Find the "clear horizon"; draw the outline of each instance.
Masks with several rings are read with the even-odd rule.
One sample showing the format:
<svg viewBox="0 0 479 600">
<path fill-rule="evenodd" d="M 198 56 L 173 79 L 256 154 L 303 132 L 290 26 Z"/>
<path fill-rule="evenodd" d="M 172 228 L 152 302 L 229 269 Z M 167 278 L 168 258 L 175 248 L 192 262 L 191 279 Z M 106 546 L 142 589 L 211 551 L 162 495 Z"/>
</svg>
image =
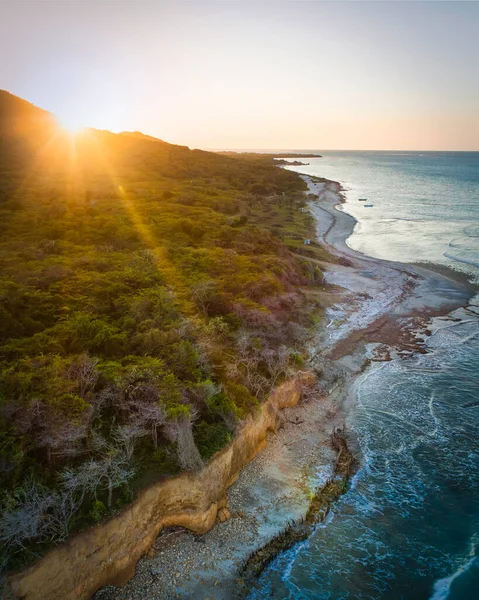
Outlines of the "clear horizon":
<svg viewBox="0 0 479 600">
<path fill-rule="evenodd" d="M 335 151 L 479 151 L 479 46 L 477 39 L 479 4 L 463 2 L 203 2 L 47 2 L 27 3 L 0 0 L 0 49 L 10 59 L 0 64 L 0 87 L 54 113 L 67 127 L 85 126 L 113 131 L 138 130 L 169 142 L 207 149 L 286 148 L 328 148 Z"/>
<path fill-rule="evenodd" d="M 370 149 L 352 148 L 348 149 L 342 148 L 281 148 L 199 148 L 206 151 L 215 152 L 239 152 L 243 153 L 254 152 L 262 153 L 287 152 L 319 152 L 355 152 L 386 153 L 390 152 L 407 153 L 417 153 L 421 152 L 432 153 L 458 153 L 462 152 L 469 153 L 478 153 L 479 149 L 475 150 L 440 150 L 418 149 L 401 149 L 401 150 L 393 148 L 377 149 Z"/>
</svg>

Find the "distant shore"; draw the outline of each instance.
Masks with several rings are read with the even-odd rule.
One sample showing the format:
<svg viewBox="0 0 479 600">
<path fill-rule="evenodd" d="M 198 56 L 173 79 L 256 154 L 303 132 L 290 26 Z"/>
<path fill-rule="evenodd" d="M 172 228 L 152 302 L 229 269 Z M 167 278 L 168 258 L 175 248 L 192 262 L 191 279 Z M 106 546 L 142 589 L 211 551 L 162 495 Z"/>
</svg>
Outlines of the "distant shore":
<svg viewBox="0 0 479 600">
<path fill-rule="evenodd" d="M 289 158 L 295 159 L 300 158 L 322 158 L 322 155 L 315 153 L 298 153 L 294 152 L 290 153 L 276 153 L 273 151 L 267 151 L 263 152 L 257 151 L 243 151 L 223 150 L 221 151 L 217 151 L 216 153 L 220 154 L 248 156 L 262 156 L 269 155 L 274 156 L 274 158 L 282 159 Z"/>
<path fill-rule="evenodd" d="M 320 375 L 324 393 L 315 395 L 296 407 L 283 410 L 284 425 L 277 434 L 271 435 L 267 446 L 240 474 L 237 481 L 228 489 L 227 518 L 201 537 L 179 528 L 165 531 L 158 537 L 151 552 L 138 563 L 135 576 L 122 588 L 106 587 L 94 595 L 97 600 L 133 600 L 173 598 L 218 599 L 236 598 L 246 595 L 240 567 L 252 552 L 264 546 L 284 529 L 289 520 L 303 518 L 308 509 L 312 491 L 331 476 L 335 456 L 329 442 L 331 430 L 342 424 L 348 412 L 347 395 L 350 384 L 367 363 L 365 345 L 373 344 L 373 360 L 389 360 L 392 353 L 410 353 L 422 350 L 421 337 L 427 335 L 426 322 L 431 316 L 445 314 L 465 304 L 473 294 L 474 287 L 445 273 L 415 265 L 405 265 L 361 255 L 350 248 L 346 242 L 356 224 L 355 219 L 341 210 L 341 186 L 335 182 L 302 176 L 317 199 L 308 204 L 315 218 L 318 240 L 339 259 L 338 264 L 323 263 L 307 257 L 302 258 L 318 263 L 333 288 L 325 307 L 328 322 L 318 330 L 310 349 L 310 368 Z"/>
</svg>

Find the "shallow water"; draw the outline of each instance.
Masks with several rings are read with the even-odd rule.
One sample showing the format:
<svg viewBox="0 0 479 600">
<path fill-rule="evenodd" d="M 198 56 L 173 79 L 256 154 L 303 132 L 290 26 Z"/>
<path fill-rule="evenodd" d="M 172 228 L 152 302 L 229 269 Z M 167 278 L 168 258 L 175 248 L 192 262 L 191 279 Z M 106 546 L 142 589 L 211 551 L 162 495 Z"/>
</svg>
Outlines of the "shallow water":
<svg viewBox="0 0 479 600">
<path fill-rule="evenodd" d="M 358 223 L 347 243 L 354 249 L 371 256 L 406 262 L 428 261 L 449 266 L 477 277 L 479 264 L 479 152 L 402 153 L 380 152 L 326 152 L 321 159 L 305 159 L 309 166 L 287 168 L 300 172 L 324 177 L 341 182 L 346 191 L 346 203 L 343 208 L 357 219 Z M 368 202 L 360 202 L 358 198 L 366 198 Z M 373 207 L 363 206 L 372 203 Z"/>
<path fill-rule="evenodd" d="M 468 309 L 460 309 L 453 314 L 459 321 L 438 317 L 430 323 L 433 334 L 427 341 L 429 352 L 374 365 L 357 379 L 352 389 L 348 426 L 357 437 L 362 455 L 361 467 L 350 490 L 335 506 L 332 516 L 304 543 L 280 556 L 263 574 L 250 598 L 327 599 L 392 599 L 476 600 L 479 595 L 479 297 L 475 296 Z M 351 245 L 362 250 L 373 248 L 376 256 L 399 260 L 426 260 L 445 265 L 443 248 L 469 227 L 477 226 L 461 216 L 476 215 L 474 205 L 461 212 L 447 204 L 440 220 L 437 206 L 414 235 L 393 223 L 399 213 L 406 213 L 406 206 L 416 204 L 408 197 L 402 207 L 389 215 L 391 235 L 376 235 L 375 224 L 385 219 L 378 210 L 365 229 L 361 220 L 358 233 L 351 238 Z M 435 169 L 437 179 L 450 170 L 439 156 Z M 447 184 L 451 199 L 461 195 L 454 191 L 457 181 L 456 175 Z M 331 168 L 314 173 L 336 180 L 341 179 Z M 477 276 L 477 268 L 469 262 L 461 262 L 462 267 L 472 276 Z M 431 243 L 432 232 L 444 231 L 441 243 Z M 462 189 L 475 189 L 468 175 Z M 350 190 L 349 195 L 364 196 L 365 191 Z M 411 234 L 414 239 L 414 253 L 409 248 Z"/>
</svg>

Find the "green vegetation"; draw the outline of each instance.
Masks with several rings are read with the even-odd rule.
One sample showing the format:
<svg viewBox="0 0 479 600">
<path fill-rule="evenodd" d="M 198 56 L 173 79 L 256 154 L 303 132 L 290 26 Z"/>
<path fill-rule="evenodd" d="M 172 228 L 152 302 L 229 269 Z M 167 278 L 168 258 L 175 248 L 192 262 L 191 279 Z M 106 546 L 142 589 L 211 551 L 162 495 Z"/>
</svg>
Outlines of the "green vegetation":
<svg viewBox="0 0 479 600">
<path fill-rule="evenodd" d="M 5 547 L 4 562 L 16 567 L 30 555 L 29 544 L 36 542 L 36 551 L 68 536 L 73 530 L 99 520 L 111 510 L 131 500 L 133 492 L 159 478 L 187 469 L 195 469 L 230 441 L 240 421 L 257 408 L 275 384 L 302 364 L 302 350 L 312 322 L 301 287 L 314 282 L 301 260 L 290 251 L 298 251 L 303 237 L 314 237 L 312 220 L 305 210 L 304 182 L 295 174 L 272 166 L 271 157 L 230 157 L 174 146 L 138 133 L 115 134 L 90 130 L 73 139 L 59 132 L 51 115 L 0 91 L 0 403 L 1 539 Z"/>
</svg>

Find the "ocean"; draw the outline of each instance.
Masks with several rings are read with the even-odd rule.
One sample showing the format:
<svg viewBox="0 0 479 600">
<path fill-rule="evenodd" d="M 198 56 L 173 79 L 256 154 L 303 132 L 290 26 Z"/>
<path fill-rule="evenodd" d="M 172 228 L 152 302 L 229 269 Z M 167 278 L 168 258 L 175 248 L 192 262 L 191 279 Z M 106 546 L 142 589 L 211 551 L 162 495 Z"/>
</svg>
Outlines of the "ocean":
<svg viewBox="0 0 479 600">
<path fill-rule="evenodd" d="M 331 152 L 318 159 L 303 159 L 310 165 L 290 169 L 339 181 L 346 190 L 345 210 L 357 219 L 358 223 L 353 234 L 348 241 L 351 248 L 371 256 L 405 262 L 428 262 L 442 264 L 476 277 L 479 273 L 479 152 L 394 152 Z M 366 198 L 368 202 L 359 202 L 358 198 Z"/>
<path fill-rule="evenodd" d="M 362 464 L 349 490 L 334 507 L 327 521 L 319 526 L 308 540 L 281 555 L 263 573 L 249 598 L 302 599 L 475 600 L 479 599 L 479 294 L 465 307 L 448 316 L 432 318 L 426 353 L 375 364 L 358 377 L 351 389 L 347 425 L 358 440 Z M 404 262 L 427 262 L 452 268 L 479 282 L 479 153 L 320 152 L 324 158 L 306 160 L 312 164 L 289 169 L 342 182 L 347 200 L 342 208 L 359 221 L 347 244 L 364 254 Z M 367 197 L 368 208 L 357 199 Z"/>
</svg>

